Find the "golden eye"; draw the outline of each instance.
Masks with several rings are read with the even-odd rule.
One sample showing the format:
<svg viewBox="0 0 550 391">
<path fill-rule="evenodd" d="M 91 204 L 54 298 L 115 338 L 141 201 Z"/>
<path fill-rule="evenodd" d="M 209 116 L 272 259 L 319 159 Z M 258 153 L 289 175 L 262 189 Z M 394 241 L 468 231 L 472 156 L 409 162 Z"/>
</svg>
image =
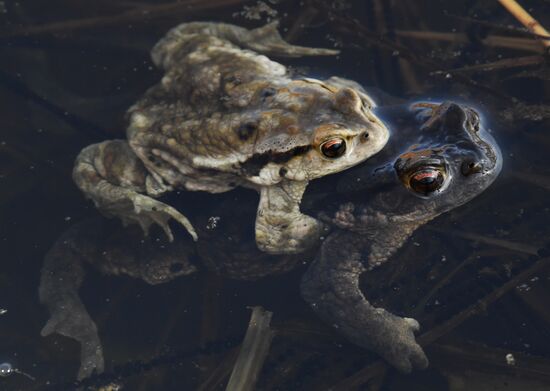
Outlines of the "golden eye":
<svg viewBox="0 0 550 391">
<path fill-rule="evenodd" d="M 333 159 L 341 157 L 345 153 L 346 149 L 346 143 L 344 139 L 338 138 L 334 138 L 328 140 L 321 144 L 320 149 L 322 153 L 325 157 Z"/>
<path fill-rule="evenodd" d="M 427 195 L 436 191 L 440 189 L 444 182 L 444 175 L 438 170 L 434 168 L 424 168 L 415 172 L 410 176 L 409 183 L 410 188 L 414 191 L 423 195 Z"/>
</svg>

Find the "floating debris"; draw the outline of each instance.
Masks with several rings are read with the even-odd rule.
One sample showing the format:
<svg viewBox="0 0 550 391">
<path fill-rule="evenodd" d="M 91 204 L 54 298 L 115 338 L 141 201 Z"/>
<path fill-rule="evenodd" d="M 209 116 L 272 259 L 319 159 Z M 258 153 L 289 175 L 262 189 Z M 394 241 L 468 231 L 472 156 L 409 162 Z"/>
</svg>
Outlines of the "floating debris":
<svg viewBox="0 0 550 391">
<path fill-rule="evenodd" d="M 0 315 L 3 315 L 7 313 L 9 311 L 7 310 L 8 309 L 0 308 Z"/>
<path fill-rule="evenodd" d="M 213 216 L 209 217 L 206 227 L 206 229 L 211 230 L 215 230 L 213 229 L 217 228 L 218 224 L 221 219 L 221 217 L 217 216 Z"/>
<path fill-rule="evenodd" d="M 513 355 L 514 354 L 508 353 L 505 357 L 507 365 L 514 366 L 516 363 L 515 359 Z"/>
</svg>

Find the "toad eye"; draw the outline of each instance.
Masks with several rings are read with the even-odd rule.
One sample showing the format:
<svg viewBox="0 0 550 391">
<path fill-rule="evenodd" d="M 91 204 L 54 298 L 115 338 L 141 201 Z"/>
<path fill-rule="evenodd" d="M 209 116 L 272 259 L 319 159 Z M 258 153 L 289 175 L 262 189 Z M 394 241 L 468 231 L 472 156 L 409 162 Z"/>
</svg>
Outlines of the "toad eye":
<svg viewBox="0 0 550 391">
<path fill-rule="evenodd" d="M 414 191 L 423 195 L 427 195 L 436 191 L 440 189 L 444 182 L 444 176 L 439 170 L 432 168 L 425 168 L 415 172 L 410 176 L 409 183 L 410 188 Z"/>
<path fill-rule="evenodd" d="M 328 140 L 321 144 L 320 148 L 321 152 L 325 157 L 333 159 L 341 157 L 345 153 L 346 149 L 346 143 L 344 139 L 338 138 L 334 138 Z"/>
</svg>

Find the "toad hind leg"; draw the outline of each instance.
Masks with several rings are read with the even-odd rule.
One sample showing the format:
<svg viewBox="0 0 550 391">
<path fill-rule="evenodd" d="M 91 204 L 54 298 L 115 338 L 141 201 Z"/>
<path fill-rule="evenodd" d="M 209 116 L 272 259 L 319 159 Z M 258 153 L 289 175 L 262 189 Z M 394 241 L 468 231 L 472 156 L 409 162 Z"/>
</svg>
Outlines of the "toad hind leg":
<svg viewBox="0 0 550 391">
<path fill-rule="evenodd" d="M 104 359 L 102 346 L 97 327 L 79 296 L 79 289 L 85 276 L 85 263 L 90 265 L 107 275 L 125 275 L 142 280 L 151 285 L 162 284 L 198 271 L 192 260 L 196 257 L 195 244 L 186 238 L 178 238 L 172 243 L 154 240 L 140 241 L 141 232 L 137 226 L 130 227 L 123 229 L 118 222 L 97 217 L 73 226 L 58 239 L 46 255 L 40 277 L 39 295 L 41 303 L 47 306 L 50 317 L 41 332 L 42 337 L 56 333 L 73 339 L 79 342 L 81 348 L 80 359 L 79 380 L 104 371 Z"/>
<path fill-rule="evenodd" d="M 78 374 L 78 379 L 80 380 L 89 376 L 95 372 L 102 373 L 104 369 L 104 361 L 103 352 L 96 325 L 84 306 L 78 295 L 78 290 L 83 281 L 84 273 L 82 257 L 61 237 L 46 255 L 41 274 L 39 291 L 40 301 L 47 306 L 51 316 L 41 331 L 42 337 L 57 333 L 73 339 L 79 342 L 81 349 L 80 357 L 81 363 Z"/>
<path fill-rule="evenodd" d="M 359 285 L 360 275 L 368 270 L 361 260 L 364 238 L 357 234 L 339 232 L 332 235 L 324 242 L 320 252 L 302 279 L 301 290 L 302 296 L 312 307 L 317 314 L 328 323 L 333 325 L 351 342 L 375 351 L 389 363 L 406 374 L 414 368 L 422 369 L 427 367 L 428 361 L 424 352 L 415 339 L 415 332 L 419 330 L 419 324 L 415 319 L 399 317 L 383 309 L 372 306 L 362 292 Z"/>
<path fill-rule="evenodd" d="M 300 212 L 299 205 L 308 182 L 284 181 L 278 184 L 261 188 L 255 228 L 256 242 L 259 249 L 265 252 L 275 254 L 290 254 L 303 252 L 318 242 L 325 229 L 324 224 L 317 220 Z"/>
<path fill-rule="evenodd" d="M 147 235 L 151 224 L 157 224 L 163 229 L 170 241 L 174 238 L 168 223 L 172 218 L 185 227 L 194 240 L 197 241 L 197 235 L 192 225 L 187 218 L 174 208 L 150 196 L 158 196 L 171 189 L 160 181 L 155 179 L 147 170 L 125 141 L 119 140 L 112 140 L 89 146 L 82 150 L 76 160 L 73 172 L 73 178 L 76 184 L 87 197 L 92 199 L 98 209 L 108 216 L 115 216 L 121 218 L 124 224 L 133 223 L 138 223 Z"/>
<path fill-rule="evenodd" d="M 338 50 L 319 48 L 313 48 L 293 45 L 288 43 L 283 39 L 278 31 L 278 20 L 261 27 L 250 30 L 243 29 L 236 26 L 227 25 L 227 29 L 231 29 L 231 34 L 236 38 L 234 43 L 261 53 L 272 56 L 291 57 L 313 56 L 326 55 L 336 55 L 340 52 Z"/>
<path fill-rule="evenodd" d="M 199 22 L 183 23 L 173 28 L 156 44 L 151 53 L 154 63 L 158 66 L 168 69 L 177 64 L 174 59 L 188 54 L 194 47 L 188 43 L 190 37 L 199 35 L 215 37 L 244 49 L 249 49 L 261 54 L 270 56 L 291 57 L 337 55 L 339 50 L 298 46 L 287 43 L 278 32 L 278 22 L 276 21 L 251 30 L 231 24 L 207 22 Z"/>
</svg>

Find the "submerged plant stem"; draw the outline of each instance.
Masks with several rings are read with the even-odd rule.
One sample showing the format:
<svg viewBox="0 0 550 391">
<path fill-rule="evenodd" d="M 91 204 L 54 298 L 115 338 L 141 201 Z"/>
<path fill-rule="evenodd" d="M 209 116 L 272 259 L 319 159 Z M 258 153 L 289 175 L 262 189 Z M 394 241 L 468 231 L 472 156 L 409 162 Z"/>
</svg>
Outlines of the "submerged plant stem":
<svg viewBox="0 0 550 391">
<path fill-rule="evenodd" d="M 272 313 L 260 307 L 254 307 L 246 335 L 227 387 L 225 391 L 251 391 L 253 390 L 270 347 L 273 336 L 273 332 L 270 327 Z"/>
<path fill-rule="evenodd" d="M 534 18 L 518 3 L 514 0 L 498 0 L 500 4 L 504 6 L 512 15 L 530 31 L 545 38 L 540 40 L 540 41 L 545 48 L 550 48 L 550 33 Z"/>
</svg>

